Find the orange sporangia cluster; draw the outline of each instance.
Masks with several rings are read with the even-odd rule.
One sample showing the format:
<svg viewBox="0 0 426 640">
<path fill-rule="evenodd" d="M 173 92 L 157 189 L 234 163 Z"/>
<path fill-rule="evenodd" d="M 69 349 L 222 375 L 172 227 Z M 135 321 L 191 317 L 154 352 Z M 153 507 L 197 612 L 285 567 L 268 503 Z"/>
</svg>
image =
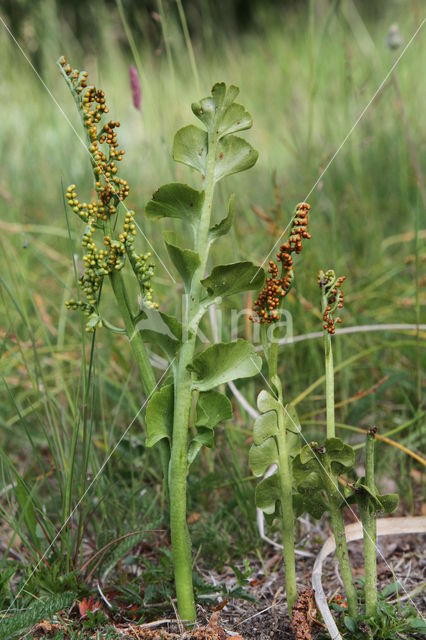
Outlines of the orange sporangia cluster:
<svg viewBox="0 0 426 640">
<path fill-rule="evenodd" d="M 342 284 L 346 280 L 346 276 L 342 276 L 337 278 L 333 270 L 319 272 L 317 280 L 319 285 L 322 290 L 322 298 L 323 328 L 332 336 L 335 332 L 335 323 L 341 324 L 342 320 L 339 316 L 335 316 L 335 312 L 343 308 L 344 300 L 343 292 L 341 288 Z"/>
<path fill-rule="evenodd" d="M 117 212 L 118 205 L 126 199 L 129 193 L 129 187 L 127 181 L 118 175 L 117 163 L 121 161 L 125 152 L 118 147 L 116 130 L 121 124 L 113 119 L 102 125 L 102 117 L 109 112 L 103 91 L 87 84 L 88 72 L 72 69 L 63 55 L 58 62 L 69 87 L 79 108 L 86 133 L 95 182 L 96 199 L 89 203 L 79 201 L 75 184 L 70 185 L 65 194 L 68 204 L 77 215 L 87 224 L 82 239 L 82 245 L 85 250 L 84 260 L 85 270 L 78 280 L 86 299 L 83 301 L 69 300 L 66 304 L 69 309 L 81 309 L 89 318 L 87 329 L 91 331 L 103 325 L 98 310 L 98 300 L 103 278 L 123 268 L 127 257 L 138 279 L 144 303 L 149 307 L 157 307 L 152 301 L 151 279 L 153 275 L 153 266 L 150 262 L 151 253 L 139 254 L 134 250 L 134 242 L 136 234 L 135 212 L 127 210 L 121 228 L 116 223 L 112 226 L 108 222 Z M 103 232 L 103 247 L 99 249 L 95 242 L 96 229 Z"/>
<path fill-rule="evenodd" d="M 279 308 L 282 300 L 291 288 L 294 276 L 292 252 L 298 254 L 302 251 L 302 239 L 310 239 L 311 235 L 307 232 L 308 220 L 308 214 L 310 210 L 310 204 L 303 202 L 297 205 L 295 214 L 292 220 L 291 231 L 287 242 L 282 244 L 277 255 L 277 260 L 281 265 L 281 275 L 277 265 L 273 260 L 269 261 L 268 273 L 271 275 L 266 279 L 264 287 L 258 296 L 253 306 L 254 314 L 250 319 L 254 322 L 258 322 L 262 324 L 275 322 L 279 320 Z"/>
</svg>

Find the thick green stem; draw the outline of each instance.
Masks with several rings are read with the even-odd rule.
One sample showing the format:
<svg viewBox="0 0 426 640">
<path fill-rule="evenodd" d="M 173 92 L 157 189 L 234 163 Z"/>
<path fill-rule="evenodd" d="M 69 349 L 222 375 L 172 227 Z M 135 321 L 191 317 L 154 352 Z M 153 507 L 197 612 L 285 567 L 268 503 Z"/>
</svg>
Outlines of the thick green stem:
<svg viewBox="0 0 426 640">
<path fill-rule="evenodd" d="M 351 617 L 355 617 L 357 613 L 357 595 L 353 580 L 352 572 L 350 564 L 344 524 L 343 514 L 341 509 L 340 498 L 338 490 L 335 487 L 329 491 L 329 507 L 331 519 L 336 546 L 336 554 L 339 564 L 340 572 L 347 598 L 348 606 L 348 611 Z"/>
<path fill-rule="evenodd" d="M 178 355 L 175 373 L 173 431 L 169 475 L 170 505 L 170 522 L 174 564 L 175 584 L 179 614 L 182 620 L 192 623 L 196 617 L 192 578 L 192 563 L 191 546 L 186 517 L 188 465 L 187 461 L 189 416 L 192 396 L 191 377 L 188 366 L 193 360 L 197 331 L 203 312 L 200 302 L 202 288 L 201 281 L 205 272 L 209 251 L 209 240 L 208 235 L 210 224 L 214 186 L 214 171 L 217 139 L 215 134 L 209 135 L 205 182 L 205 196 L 196 235 L 195 248 L 200 258 L 200 264 L 193 276 L 190 289 L 184 299 L 184 321 L 189 334 Z"/>
<path fill-rule="evenodd" d="M 195 337 L 182 346 L 176 373 L 173 437 L 169 474 L 170 508 L 170 521 L 174 568 L 175 583 L 179 614 L 183 621 L 191 622 L 195 621 L 196 613 L 192 580 L 192 565 L 191 544 L 186 520 L 187 502 L 187 480 L 188 464 L 187 460 L 188 448 L 188 426 L 192 392 L 191 383 L 191 376 L 187 368 L 188 364 L 192 361 Z"/>
<path fill-rule="evenodd" d="M 121 273 L 115 270 L 110 277 L 111 283 L 125 326 L 135 359 L 137 363 L 145 393 L 147 397 L 151 396 L 156 387 L 156 380 L 143 339 L 134 322 L 128 297 Z M 169 447 L 167 440 L 163 439 L 159 443 L 160 456 L 164 479 L 166 492 L 167 495 L 167 484 L 169 457 Z"/>
<path fill-rule="evenodd" d="M 373 503 L 368 495 L 359 503 L 363 530 L 364 557 L 365 569 L 365 606 L 366 615 L 370 617 L 375 616 L 377 612 L 377 592 L 376 541 L 377 537 L 376 518 Z M 366 484 L 371 492 L 375 494 L 374 463 L 374 450 L 375 438 L 373 433 L 367 435 L 366 448 Z"/>
<path fill-rule="evenodd" d="M 293 607 L 297 599 L 296 575 L 295 562 L 294 535 L 294 519 L 292 489 L 292 478 L 286 440 L 286 431 L 282 411 L 278 418 L 279 433 L 278 438 L 279 466 L 279 471 L 281 490 L 282 523 L 283 539 L 283 551 L 285 568 L 286 588 L 286 592 L 289 614 L 291 616 Z"/>
</svg>

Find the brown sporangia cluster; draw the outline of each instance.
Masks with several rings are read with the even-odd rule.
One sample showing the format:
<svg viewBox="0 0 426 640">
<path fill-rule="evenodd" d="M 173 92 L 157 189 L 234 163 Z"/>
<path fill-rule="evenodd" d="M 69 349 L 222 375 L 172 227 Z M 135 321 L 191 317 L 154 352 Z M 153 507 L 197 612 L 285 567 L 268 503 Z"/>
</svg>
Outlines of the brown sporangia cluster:
<svg viewBox="0 0 426 640">
<path fill-rule="evenodd" d="M 335 315 L 336 311 L 343 308 L 344 301 L 343 292 L 341 288 L 347 276 L 336 277 L 335 273 L 332 269 L 325 272 L 321 270 L 318 275 L 317 281 L 322 291 L 322 300 L 323 328 L 332 336 L 335 332 L 335 323 L 341 324 L 342 320 L 340 317 Z"/>
<path fill-rule="evenodd" d="M 291 231 L 287 242 L 282 244 L 277 255 L 277 262 L 281 264 L 281 273 L 279 273 L 279 268 L 275 262 L 271 260 L 269 262 L 268 272 L 271 276 L 266 278 L 265 284 L 253 306 L 254 313 L 250 320 L 263 324 L 275 322 L 279 320 L 279 310 L 282 300 L 287 294 L 291 287 L 294 277 L 293 262 L 292 253 L 299 254 L 302 250 L 302 239 L 309 239 L 311 237 L 307 230 L 310 207 L 308 203 L 302 202 L 297 205 L 295 214 L 292 220 Z"/>
<path fill-rule="evenodd" d="M 301 591 L 293 608 L 291 625 L 293 634 L 295 640 L 312 640 L 312 627 L 316 620 L 317 611 L 314 598 L 314 591 L 311 589 L 306 589 Z"/>
<path fill-rule="evenodd" d="M 139 254 L 134 250 L 134 242 L 136 234 L 135 213 L 127 209 L 121 229 L 117 223 L 117 207 L 128 197 L 129 189 L 127 181 L 119 176 L 117 163 L 121 161 L 125 152 L 118 147 L 116 130 L 121 124 L 112 119 L 102 125 L 103 116 L 109 112 L 103 91 L 87 84 L 88 72 L 72 69 L 63 55 L 58 62 L 81 113 L 84 127 L 86 131 L 95 182 L 96 199 L 89 203 L 81 202 L 77 195 L 76 185 L 70 185 L 65 194 L 69 207 L 87 224 L 82 239 L 82 245 L 85 250 L 84 260 L 85 266 L 84 272 L 80 277 L 79 282 L 86 299 L 83 301 L 69 300 L 66 304 L 69 309 L 81 309 L 89 318 L 87 328 L 90 332 L 103 324 L 97 308 L 100 288 L 104 277 L 122 269 L 127 257 L 138 280 L 145 305 L 149 307 L 156 307 L 152 300 L 152 289 L 151 282 L 154 266 L 150 263 L 151 253 Z M 100 249 L 94 240 L 97 228 L 103 232 L 103 245 Z"/>
</svg>

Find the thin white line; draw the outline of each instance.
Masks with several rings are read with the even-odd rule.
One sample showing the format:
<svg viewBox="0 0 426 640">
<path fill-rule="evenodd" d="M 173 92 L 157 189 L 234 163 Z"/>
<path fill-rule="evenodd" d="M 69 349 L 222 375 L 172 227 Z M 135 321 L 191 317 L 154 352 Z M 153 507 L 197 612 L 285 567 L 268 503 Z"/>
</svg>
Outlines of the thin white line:
<svg viewBox="0 0 426 640">
<path fill-rule="evenodd" d="M 363 525 L 351 506 L 346 499 L 344 495 L 340 490 L 338 484 L 325 468 L 321 461 L 316 454 L 316 453 L 307 440 L 301 430 L 299 432 L 301 437 L 314 454 L 315 458 L 329 478 L 332 483 L 335 487 L 357 522 L 362 526 Z M 268 381 L 263 374 L 253 359 L 251 359 L 263 379 L 271 391 L 274 397 L 284 410 L 287 416 L 296 428 L 298 428 L 292 417 L 287 410 Z M 377 551 L 390 571 L 393 572 L 391 567 L 388 563 L 377 544 L 375 542 L 376 553 Z M 424 619 L 414 602 L 412 601 L 408 592 L 402 584 L 401 585 L 411 603 L 414 607 L 421 618 Z M 363 529 L 365 535 L 369 538 L 371 542 L 374 542 L 370 535 Z"/>
<path fill-rule="evenodd" d="M 336 329 L 335 335 L 344 335 L 373 332 L 386 331 L 426 331 L 426 324 L 415 324 L 395 323 L 393 324 L 358 325 Z M 314 332 L 288 337 L 278 339 L 278 346 L 293 344 L 309 340 L 322 338 L 324 334 L 322 330 Z M 263 347 L 259 345 L 255 347 L 256 351 L 262 351 Z"/>
<path fill-rule="evenodd" d="M 305 203 L 306 202 L 341 150 L 355 129 L 378 94 L 381 90 L 407 50 L 423 26 L 426 20 L 426 17 L 425 17 L 408 42 L 397 59 L 395 61 L 375 92 L 372 97 L 364 108 L 359 116 L 329 161 L 304 199 Z M 268 258 L 275 249 L 286 232 L 294 219 L 296 214 L 293 216 L 288 224 L 264 259 L 255 275 L 253 276 L 252 281 L 257 275 L 257 274 L 263 266 Z"/>
<path fill-rule="evenodd" d="M 305 198 L 305 202 L 307 200 L 326 172 L 352 133 L 384 85 L 415 38 L 420 31 L 426 21 L 426 17 L 425 17 L 408 42 L 397 59 L 395 61 L 372 97 L 364 108 L 352 127 L 324 169 Z"/>
<path fill-rule="evenodd" d="M 3 617 L 7 615 L 18 598 L 32 577 L 38 569 L 41 563 L 45 558 L 65 527 L 68 523 L 102 472 L 112 456 L 148 402 L 151 397 L 154 393 L 172 365 L 175 359 L 173 359 L 164 373 L 160 377 L 155 386 L 137 412 L 130 423 L 121 436 L 103 463 L 83 494 L 80 498 L 63 524 L 60 528 L 51 542 L 35 566 L 27 579 L 10 604 Z"/>
<path fill-rule="evenodd" d="M 51 91 L 42 78 L 9 28 L 1 16 L 0 15 L 0 20 L 14 42 L 36 75 L 51 98 L 62 114 L 76 136 L 81 143 L 88 154 L 92 159 L 92 154 L 66 114 L 61 106 L 56 99 Z M 158 259 L 160 263 L 173 281 L 176 282 L 173 276 L 170 272 L 141 228 L 135 220 L 136 226 L 142 234 L 145 240 Z M 119 200 L 119 205 L 120 203 L 128 214 L 129 210 L 123 200 Z M 109 180 L 102 171 L 102 174 L 108 185 L 110 185 L 114 189 Z"/>
</svg>

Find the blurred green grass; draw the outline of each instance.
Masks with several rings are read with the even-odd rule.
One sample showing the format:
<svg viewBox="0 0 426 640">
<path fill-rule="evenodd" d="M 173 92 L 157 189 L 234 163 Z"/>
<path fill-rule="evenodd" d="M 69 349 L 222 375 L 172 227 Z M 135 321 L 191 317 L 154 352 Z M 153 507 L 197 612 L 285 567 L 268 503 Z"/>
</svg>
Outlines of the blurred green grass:
<svg viewBox="0 0 426 640">
<path fill-rule="evenodd" d="M 45 509 L 53 531 L 77 501 L 86 464 L 91 478 L 138 410 L 142 399 L 127 343 L 118 336 L 98 332 L 93 363 L 93 383 L 84 402 L 87 373 L 81 366 L 82 352 L 89 359 L 90 340 L 81 351 L 82 325 L 78 314 L 64 311 L 64 299 L 75 294 L 71 255 L 79 253 L 80 221 L 70 217 L 71 240 L 68 236 L 62 193 L 68 184 L 76 183 L 83 200 L 89 197 L 91 186 L 88 155 L 78 138 L 82 133 L 78 116 L 54 63 L 63 52 L 72 65 L 89 70 L 89 80 L 105 90 L 112 118 L 120 120 L 119 143 L 127 151 L 121 169 L 132 189 L 126 204 L 137 211 L 137 219 L 169 270 L 171 266 L 162 245 L 162 228 L 145 220 L 144 205 L 158 185 L 178 179 L 193 183 L 194 176 L 170 158 L 175 129 L 194 121 L 189 104 L 199 97 L 180 23 L 167 6 L 162 23 L 143 13 L 138 23 L 129 22 L 142 68 L 142 113 L 133 108 L 128 73 L 132 55 L 119 12 L 99 0 L 86 8 L 97 17 L 96 50 L 87 55 L 77 32 L 71 30 L 51 2 L 44 0 L 33 18 L 43 28 L 31 32 L 31 20 L 21 42 L 30 53 L 31 38 L 43 36 L 38 45 L 38 68 L 59 109 L 5 29 L 0 25 L 1 82 L 0 87 L 0 172 L 1 374 L 3 380 L 0 440 L 4 489 L 13 479 L 12 463 L 35 490 L 40 514 Z M 237 207 L 235 232 L 216 247 L 214 258 L 223 262 L 245 258 L 261 264 L 277 240 L 250 207 L 252 204 L 269 214 L 274 203 L 273 174 L 282 196 L 283 217 L 276 224 L 283 230 L 296 203 L 305 198 L 390 69 L 396 55 L 385 46 L 389 25 L 397 21 L 406 43 L 421 22 L 417 2 L 389 3 L 373 21 L 348 2 L 301 5 L 286 11 L 259 7 L 249 29 L 231 36 L 206 19 L 202 30 L 192 35 L 201 92 L 206 96 L 215 81 L 233 82 L 241 88 L 241 101 L 253 115 L 254 127 L 247 135 L 260 154 L 258 164 L 248 173 L 231 179 L 217 199 L 215 216 L 220 220 L 229 194 L 235 191 Z M 320 329 L 316 271 L 331 267 L 346 276 L 344 324 L 415 323 L 424 318 L 425 214 L 410 156 L 398 98 L 391 81 L 385 85 L 310 196 L 312 237 L 298 263 L 296 293 L 288 298 L 296 335 Z M 420 395 L 424 392 L 425 332 L 402 335 L 387 332 L 354 334 L 335 338 L 336 363 L 366 353 L 339 373 L 336 390 L 339 422 L 362 427 L 376 422 L 383 432 L 415 418 L 411 426 L 397 436 L 404 445 L 421 452 L 424 422 Z M 192 510 L 202 510 L 204 525 L 196 524 L 195 544 L 212 548 L 212 530 L 222 528 L 221 539 L 228 541 L 219 556 L 225 562 L 240 531 L 241 511 L 253 523 L 253 486 L 247 479 L 247 443 L 252 424 L 241 409 L 236 418 L 218 433 L 218 452 L 208 459 L 209 472 L 191 480 Z M 117 534 L 141 525 L 140 508 L 147 509 L 140 490 L 146 484 L 156 517 L 159 513 L 158 472 L 153 455 L 144 450 L 140 416 L 82 507 L 86 535 Z M 425 57 L 425 36 L 422 31 L 406 52 L 396 70 L 419 165 L 424 169 L 425 150 L 424 87 L 418 74 Z M 295 398 L 322 375 L 322 341 L 308 341 L 281 349 L 280 366 L 288 399 Z M 325 403 L 321 384 L 299 404 L 300 413 L 310 418 L 306 438 L 320 430 Z M 162 310 L 174 311 L 180 295 L 157 259 L 155 287 Z M 409 486 L 412 461 L 382 444 L 380 457 L 381 469 L 398 468 L 401 485 Z M 13 501 L 5 498 L 2 514 L 24 539 Z M 248 526 L 240 542 L 241 554 L 257 545 L 254 526 Z M 203 495 L 205 487 L 216 487 L 220 508 L 230 516 L 218 522 L 211 495 Z M 66 527 L 61 543 L 75 559 L 81 551 L 72 547 L 73 532 Z M 246 397 L 254 404 L 256 382 L 244 385 Z M 106 291 L 104 307 L 113 319 L 114 304 Z M 387 378 L 377 389 L 355 400 L 356 395 Z M 244 309 L 246 300 L 236 297 L 232 306 Z M 406 507 L 415 508 L 405 488 Z M 90 441 L 81 440 L 85 428 Z M 231 331 L 225 322 L 223 337 Z M 145 522 L 153 522 L 151 509 Z"/>
</svg>

